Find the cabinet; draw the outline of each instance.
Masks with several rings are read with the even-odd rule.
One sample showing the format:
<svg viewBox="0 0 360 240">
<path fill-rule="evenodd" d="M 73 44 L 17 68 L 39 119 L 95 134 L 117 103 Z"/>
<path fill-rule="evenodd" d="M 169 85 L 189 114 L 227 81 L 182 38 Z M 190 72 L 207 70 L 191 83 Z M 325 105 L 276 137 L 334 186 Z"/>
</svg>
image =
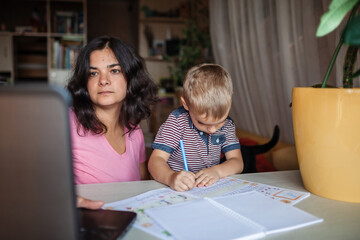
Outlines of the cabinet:
<svg viewBox="0 0 360 240">
<path fill-rule="evenodd" d="M 71 72 L 72 64 L 80 49 L 87 42 L 87 25 L 86 0 L 14 0 L 1 3 L 0 12 L 1 36 L 6 35 L 10 41 L 11 54 L 8 59 L 0 62 L 1 65 L 8 66 L 11 78 L 15 82 L 26 82 L 43 81 L 56 82 L 64 85 L 69 77 Z M 2 50 L 5 45 L 5 41 L 0 37 L 0 44 Z"/>
<path fill-rule="evenodd" d="M 11 83 L 12 83 L 13 69 L 13 59 L 12 48 L 13 50 L 12 43 L 12 37 L 10 34 L 4 33 L 0 33 L 0 84 Z"/>
</svg>

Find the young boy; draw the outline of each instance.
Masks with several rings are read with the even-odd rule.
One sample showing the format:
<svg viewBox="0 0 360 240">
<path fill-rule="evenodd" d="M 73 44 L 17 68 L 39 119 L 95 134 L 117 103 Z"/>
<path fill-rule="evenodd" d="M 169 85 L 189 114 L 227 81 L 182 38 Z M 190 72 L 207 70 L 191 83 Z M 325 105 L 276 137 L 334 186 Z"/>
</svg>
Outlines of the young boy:
<svg viewBox="0 0 360 240">
<path fill-rule="evenodd" d="M 235 133 L 235 126 L 232 120 L 228 116 L 231 105 L 233 90 L 231 77 L 225 69 L 219 65 L 213 64 L 203 64 L 191 68 L 186 74 L 183 85 L 183 96 L 181 99 L 183 106 L 173 111 L 160 128 L 152 146 L 154 150 L 151 155 L 148 166 L 150 172 L 154 179 L 169 186 L 176 191 L 185 191 L 197 187 L 209 186 L 220 179 L 243 171 L 243 161 L 240 149 L 240 145 Z M 184 164 L 179 140 L 183 140 L 189 172 L 184 170 Z M 223 163 L 219 165 L 221 152 L 223 152 L 227 160 Z"/>
</svg>

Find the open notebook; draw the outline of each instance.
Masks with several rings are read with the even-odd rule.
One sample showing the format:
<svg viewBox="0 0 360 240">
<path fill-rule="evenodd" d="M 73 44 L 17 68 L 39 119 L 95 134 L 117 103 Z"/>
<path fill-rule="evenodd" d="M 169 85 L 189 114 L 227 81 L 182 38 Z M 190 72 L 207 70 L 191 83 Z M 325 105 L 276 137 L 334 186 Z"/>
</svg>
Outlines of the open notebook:
<svg viewBox="0 0 360 240">
<path fill-rule="evenodd" d="M 222 197 L 208 198 L 198 199 L 177 204 L 161 207 L 147 209 L 144 211 L 177 239 L 184 239 L 188 240 L 193 239 L 204 239 L 208 240 L 213 239 L 254 239 L 263 237 L 268 234 L 290 230 L 321 222 L 323 220 L 297 208 L 269 198 L 257 192 L 253 191 L 244 193 Z"/>
<path fill-rule="evenodd" d="M 75 204 L 75 191 L 73 179 L 71 145 L 69 127 L 68 109 L 71 103 L 70 95 L 64 89 L 43 84 L 37 85 L 0 86 L 0 227 L 0 239 L 79 239 L 83 237 L 87 239 L 112 239 L 125 231 L 135 218 L 136 214 L 131 212 L 91 211 L 82 210 L 79 216 Z"/>
</svg>

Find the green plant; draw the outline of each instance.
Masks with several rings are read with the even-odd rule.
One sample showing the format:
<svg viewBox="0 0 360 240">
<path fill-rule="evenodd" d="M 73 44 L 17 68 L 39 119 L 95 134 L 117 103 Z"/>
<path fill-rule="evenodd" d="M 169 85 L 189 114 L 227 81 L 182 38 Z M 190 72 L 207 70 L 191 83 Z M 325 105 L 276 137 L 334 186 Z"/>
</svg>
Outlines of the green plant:
<svg viewBox="0 0 360 240">
<path fill-rule="evenodd" d="M 183 81 L 187 70 L 193 66 L 201 63 L 206 62 L 205 49 L 210 49 L 210 37 L 208 29 L 208 7 L 204 5 L 204 1 L 200 0 L 194 1 L 189 1 L 190 12 L 190 16 L 189 20 L 187 20 L 185 28 L 183 30 L 183 38 L 180 42 L 179 51 L 180 49 L 179 56 L 175 60 L 174 67 L 169 66 L 170 76 L 174 81 L 177 86 L 182 86 Z M 201 21 L 205 21 L 205 25 L 201 26 Z M 165 56 L 166 60 L 170 61 L 169 57 Z"/>
<path fill-rule="evenodd" d="M 180 44 L 180 52 L 178 58 L 175 62 L 175 67 L 169 66 L 170 73 L 170 77 L 175 81 L 176 85 L 181 86 L 186 73 L 189 68 L 200 63 L 205 62 L 204 49 L 208 48 L 210 44 L 209 36 L 205 34 L 198 28 L 196 24 L 193 20 L 189 20 L 186 27 L 183 31 L 183 39 Z"/>
<path fill-rule="evenodd" d="M 345 60 L 343 70 L 343 88 L 351 88 L 353 85 L 352 79 L 360 75 L 360 69 L 354 73 L 353 71 L 359 46 L 360 46 L 360 15 L 356 13 L 360 5 L 359 0 L 333 0 L 330 5 L 328 11 L 321 18 L 320 24 L 317 30 L 316 36 L 320 37 L 325 35 L 329 33 L 338 27 L 342 21 L 349 11 L 351 11 L 347 22 L 345 26 L 337 46 L 331 60 L 327 71 L 321 86 L 323 88 L 328 86 L 327 81 L 331 72 L 336 59 L 341 48 L 344 43 L 349 46 L 345 56 Z"/>
</svg>

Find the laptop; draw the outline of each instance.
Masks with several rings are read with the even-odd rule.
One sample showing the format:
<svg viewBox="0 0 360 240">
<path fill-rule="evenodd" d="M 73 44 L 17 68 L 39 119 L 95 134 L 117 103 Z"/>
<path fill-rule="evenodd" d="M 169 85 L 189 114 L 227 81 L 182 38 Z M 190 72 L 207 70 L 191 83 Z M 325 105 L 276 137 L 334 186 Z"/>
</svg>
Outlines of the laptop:
<svg viewBox="0 0 360 240">
<path fill-rule="evenodd" d="M 68 109 L 71 104 L 71 98 L 67 91 L 60 87 L 44 84 L 27 85 L 0 86 L 0 208 L 0 239 L 115 239 L 125 233 L 136 217 L 136 213 L 123 211 L 97 210 L 76 209 L 76 195 L 73 178 L 71 144 L 68 113 Z"/>
</svg>

